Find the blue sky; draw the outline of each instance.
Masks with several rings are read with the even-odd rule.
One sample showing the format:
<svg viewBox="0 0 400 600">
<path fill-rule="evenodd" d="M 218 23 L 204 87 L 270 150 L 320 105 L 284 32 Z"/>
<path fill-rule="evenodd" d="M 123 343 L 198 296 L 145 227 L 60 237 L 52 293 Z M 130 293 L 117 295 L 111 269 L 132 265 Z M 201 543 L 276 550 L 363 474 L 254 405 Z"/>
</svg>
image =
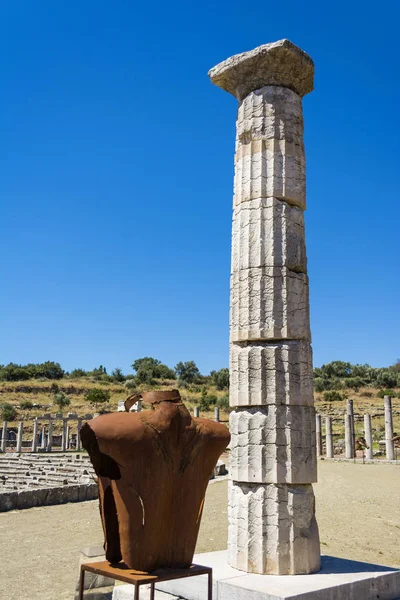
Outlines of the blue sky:
<svg viewBox="0 0 400 600">
<path fill-rule="evenodd" d="M 267 2 L 252 4 L 237 1 L 167 2 L 13 0 L 1 2 L 0 12 L 0 140 L 0 363 L 57 360 L 66 368 L 121 367 L 128 372 L 133 359 L 150 354 L 173 366 L 180 360 L 195 360 L 204 374 L 227 365 L 231 211 L 236 100 L 209 83 L 206 71 L 228 56 L 286 37 L 310 53 L 316 65 L 315 91 L 304 99 L 308 203 L 306 218 L 311 300 L 311 317 L 315 366 L 337 359 L 386 367 L 400 357 L 399 281 L 399 81 L 398 8 L 395 2 Z"/>
</svg>

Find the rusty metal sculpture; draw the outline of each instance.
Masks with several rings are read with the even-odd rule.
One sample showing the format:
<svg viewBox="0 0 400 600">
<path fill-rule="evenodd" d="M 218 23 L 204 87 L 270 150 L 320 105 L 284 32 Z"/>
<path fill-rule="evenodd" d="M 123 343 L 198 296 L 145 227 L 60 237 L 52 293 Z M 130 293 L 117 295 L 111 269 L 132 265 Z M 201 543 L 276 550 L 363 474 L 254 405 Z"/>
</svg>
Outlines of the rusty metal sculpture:
<svg viewBox="0 0 400 600">
<path fill-rule="evenodd" d="M 81 429 L 82 445 L 88 452 L 99 479 L 100 511 L 104 531 L 106 559 L 115 565 L 122 560 L 130 569 L 150 572 L 158 568 L 185 568 L 190 566 L 194 553 L 208 480 L 221 453 L 229 443 L 229 433 L 225 425 L 201 418 L 192 418 L 182 401 L 177 390 L 150 392 L 128 398 L 125 404 L 126 412 L 101 415 L 87 422 Z M 140 398 L 152 405 L 152 409 L 134 413 L 128 412 L 131 405 Z"/>
</svg>

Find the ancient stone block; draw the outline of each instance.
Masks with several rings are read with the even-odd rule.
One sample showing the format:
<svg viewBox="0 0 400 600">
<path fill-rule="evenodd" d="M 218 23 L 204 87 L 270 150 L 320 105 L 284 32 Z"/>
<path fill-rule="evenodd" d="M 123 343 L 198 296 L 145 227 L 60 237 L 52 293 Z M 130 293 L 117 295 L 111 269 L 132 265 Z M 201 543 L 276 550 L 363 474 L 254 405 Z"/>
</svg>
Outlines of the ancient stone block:
<svg viewBox="0 0 400 600">
<path fill-rule="evenodd" d="M 209 71 L 209 76 L 214 84 L 232 94 L 240 101 L 252 91 L 267 85 L 280 86 L 292 89 L 302 97 L 313 90 L 313 84 L 314 66 L 311 57 L 287 39 L 283 39 L 276 42 L 262 45 L 252 50 L 232 56 L 217 65 Z"/>
<path fill-rule="evenodd" d="M 303 140 L 303 124 L 301 98 L 289 89 L 267 86 L 249 94 L 241 104 L 238 111 L 235 165 L 235 183 L 234 208 L 242 203 L 254 199 L 274 197 L 305 209 L 305 158 Z"/>
<path fill-rule="evenodd" d="M 228 511 L 229 519 L 228 542 L 228 560 L 230 565 L 238 569 L 251 573 L 284 575 L 317 572 L 320 567 L 319 538 L 318 529 L 315 517 L 315 503 L 312 485 L 276 485 L 272 484 L 256 485 L 243 484 L 230 482 Z"/>
<path fill-rule="evenodd" d="M 294 272 L 284 267 L 266 267 L 255 269 L 249 269 L 234 273 L 231 277 L 231 310 L 230 314 L 231 342 L 266 340 L 301 339 L 310 340 L 308 276 L 304 274 Z"/>
<path fill-rule="evenodd" d="M 309 342 L 289 341 L 264 344 L 257 343 L 239 344 L 231 344 L 230 359 L 230 406 L 260 406 L 268 404 L 314 405 L 313 388 L 312 352 Z"/>
<path fill-rule="evenodd" d="M 261 483 L 287 483 L 292 484 L 317 482 L 317 468 L 315 434 L 315 412 L 313 407 L 302 406 L 269 405 L 265 407 L 244 409 L 232 412 L 230 416 L 231 447 L 230 462 L 230 474 L 233 480 L 238 482 Z"/>
<path fill-rule="evenodd" d="M 232 273 L 245 269 L 268 266 L 285 267 L 297 272 L 306 273 L 307 267 L 304 232 L 304 218 L 302 210 L 274 198 L 261 198 L 240 204 L 234 212 L 232 235 Z"/>
</svg>

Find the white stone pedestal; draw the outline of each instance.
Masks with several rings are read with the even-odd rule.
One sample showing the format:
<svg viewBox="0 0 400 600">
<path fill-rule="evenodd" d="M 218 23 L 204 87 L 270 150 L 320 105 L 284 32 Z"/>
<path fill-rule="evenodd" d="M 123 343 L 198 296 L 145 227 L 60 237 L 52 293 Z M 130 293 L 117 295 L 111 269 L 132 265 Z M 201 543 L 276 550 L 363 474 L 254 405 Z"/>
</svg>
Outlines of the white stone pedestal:
<svg viewBox="0 0 400 600">
<path fill-rule="evenodd" d="M 227 564 L 227 551 L 221 551 L 196 555 L 193 562 L 213 567 L 213 600 L 400 600 L 400 570 L 377 565 L 326 556 L 322 556 L 322 569 L 317 573 L 306 575 L 286 575 L 282 576 L 250 574 L 234 569 Z M 156 588 L 187 600 L 205 600 L 207 596 L 207 578 L 202 576 L 197 578 L 183 579 L 161 584 Z"/>
</svg>

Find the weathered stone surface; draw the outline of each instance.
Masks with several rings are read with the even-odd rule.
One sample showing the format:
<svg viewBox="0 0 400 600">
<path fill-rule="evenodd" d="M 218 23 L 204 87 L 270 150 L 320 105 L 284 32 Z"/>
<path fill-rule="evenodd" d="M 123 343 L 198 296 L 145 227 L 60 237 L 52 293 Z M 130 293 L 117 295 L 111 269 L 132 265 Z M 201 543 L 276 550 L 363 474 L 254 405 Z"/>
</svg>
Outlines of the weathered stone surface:
<svg viewBox="0 0 400 600">
<path fill-rule="evenodd" d="M 234 481 L 230 487 L 229 510 L 229 562 L 234 567 L 251 573 L 274 574 L 302 574 L 318 570 L 320 562 L 318 530 L 314 515 L 314 498 L 311 483 L 316 480 L 315 413 L 313 407 L 313 383 L 308 284 L 303 214 L 306 204 L 305 158 L 303 136 L 302 96 L 313 90 L 313 63 L 310 57 L 286 39 L 232 57 L 212 69 L 209 74 L 214 84 L 238 97 L 232 254 L 230 330 L 231 351 L 230 366 L 230 405 L 239 409 L 231 414 L 231 451 L 230 474 Z"/>
<path fill-rule="evenodd" d="M 315 434 L 315 412 L 313 407 L 301 406 L 268 405 L 270 406 L 233 411 L 230 415 L 231 449 L 230 460 L 230 473 L 233 480 L 238 482 L 261 483 L 287 483 L 292 484 L 317 482 L 317 468 Z"/>
<path fill-rule="evenodd" d="M 263 197 L 275 197 L 305 209 L 305 157 L 303 139 L 303 125 L 301 101 L 300 97 L 289 89 L 269 86 L 253 92 L 243 101 L 238 111 L 235 165 L 235 185 L 234 208 L 246 201 Z"/>
<path fill-rule="evenodd" d="M 233 216 L 232 241 L 232 273 L 245 269 L 269 266 L 286 267 L 296 272 L 307 273 L 307 264 L 304 233 L 304 222 L 303 211 L 296 207 L 291 206 L 274 198 L 260 198 L 239 205 Z"/>
<path fill-rule="evenodd" d="M 230 355 L 230 405 L 234 407 L 253 406 L 263 406 L 269 404 L 307 405 L 314 406 L 313 389 L 312 352 L 310 343 L 299 341 L 289 341 L 264 344 L 257 343 L 241 344 L 232 344 Z"/>
<path fill-rule="evenodd" d="M 310 340 L 308 276 L 306 274 L 294 272 L 284 267 L 265 267 L 240 271 L 231 275 L 231 309 L 230 326 L 232 342 L 266 340 L 272 340 L 297 339 Z"/>
<path fill-rule="evenodd" d="M 301 96 L 313 91 L 313 78 L 314 66 L 311 57 L 287 39 L 283 39 L 276 42 L 260 46 L 250 51 L 235 55 L 218 64 L 208 72 L 213 83 L 232 94 L 240 101 L 252 91 L 267 85 L 283 86 L 293 90 Z"/>
<path fill-rule="evenodd" d="M 250 573 L 273 574 L 280 575 L 309 573 L 318 571 L 320 567 L 319 536 L 315 516 L 315 500 L 311 485 L 276 485 L 272 484 L 256 485 L 243 484 L 230 482 L 228 513 L 229 517 L 228 546 L 228 561 L 231 566 Z"/>
</svg>

